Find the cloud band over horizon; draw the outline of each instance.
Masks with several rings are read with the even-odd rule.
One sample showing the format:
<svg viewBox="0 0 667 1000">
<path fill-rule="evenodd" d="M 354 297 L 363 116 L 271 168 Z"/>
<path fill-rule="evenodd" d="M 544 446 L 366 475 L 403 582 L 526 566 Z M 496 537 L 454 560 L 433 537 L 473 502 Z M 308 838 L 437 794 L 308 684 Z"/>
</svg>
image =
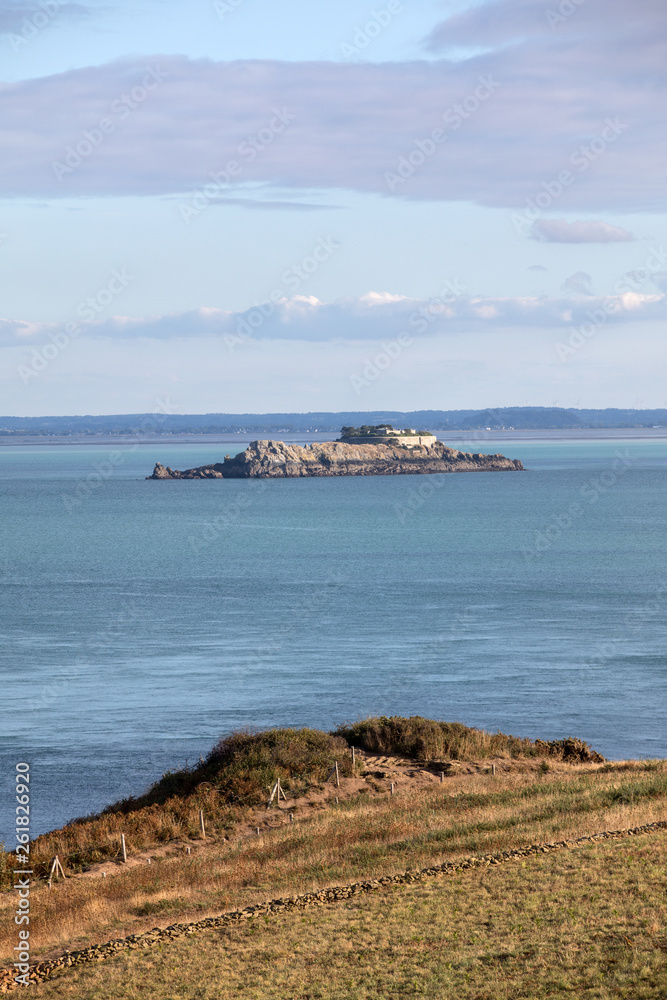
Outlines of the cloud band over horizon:
<svg viewBox="0 0 667 1000">
<path fill-rule="evenodd" d="M 379 340 L 394 337 L 401 333 L 416 336 L 522 327 L 564 329 L 588 322 L 602 311 L 608 322 L 616 323 L 663 320 L 666 315 L 667 294 L 631 291 L 634 280 L 629 276 L 626 290 L 603 296 L 582 293 L 557 298 L 535 297 L 494 298 L 469 296 L 451 284 L 438 296 L 425 300 L 372 292 L 360 297 L 324 302 L 313 296 L 295 295 L 261 303 L 241 312 L 206 307 L 163 316 L 139 318 L 115 315 L 101 320 L 92 320 L 90 307 L 83 304 L 69 323 L 50 323 L 0 319 L 0 347 L 36 346 L 62 331 L 98 338 L 134 340 L 141 338 L 156 340 L 209 337 L 221 337 L 230 348 L 247 340 L 281 340 L 314 342 Z M 654 272 L 659 283 L 664 272 Z"/>
</svg>

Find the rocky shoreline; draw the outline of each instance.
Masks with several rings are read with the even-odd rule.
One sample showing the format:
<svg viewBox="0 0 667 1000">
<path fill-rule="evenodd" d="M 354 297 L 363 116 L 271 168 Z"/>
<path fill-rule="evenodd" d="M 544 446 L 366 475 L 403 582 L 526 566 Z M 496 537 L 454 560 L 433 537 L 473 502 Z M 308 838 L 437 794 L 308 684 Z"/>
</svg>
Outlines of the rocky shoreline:
<svg viewBox="0 0 667 1000">
<path fill-rule="evenodd" d="M 312 444 L 306 446 L 290 445 L 280 441 L 260 440 L 252 442 L 243 452 L 234 457 L 226 456 L 223 462 L 180 471 L 157 463 L 151 476 L 145 478 L 154 480 L 312 477 L 388 475 L 401 474 L 428 474 L 475 471 L 524 471 L 522 463 L 499 454 L 491 455 L 461 452 L 438 442 L 431 446 L 408 446 L 384 444 L 354 444 L 338 441 Z"/>
</svg>

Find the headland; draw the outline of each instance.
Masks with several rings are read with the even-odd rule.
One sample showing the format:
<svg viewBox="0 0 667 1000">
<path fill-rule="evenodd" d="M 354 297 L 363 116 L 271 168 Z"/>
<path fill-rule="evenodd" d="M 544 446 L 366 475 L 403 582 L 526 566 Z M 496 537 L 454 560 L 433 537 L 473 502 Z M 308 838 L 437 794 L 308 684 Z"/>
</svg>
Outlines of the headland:
<svg viewBox="0 0 667 1000">
<path fill-rule="evenodd" d="M 107 1000 L 143 995 L 159 1000 L 195 994 L 205 1000 L 304 996 L 302 984 L 318 978 L 320 1000 L 363 994 L 407 996 L 388 962 L 388 929 L 404 982 L 418 982 L 420 996 L 544 1000 L 553 996 L 554 966 L 569 995 L 583 997 L 590 980 L 628 986 L 598 996 L 635 996 L 639 973 L 646 999 L 665 996 L 663 896 L 667 786 L 665 761 L 606 761 L 581 739 L 532 740 L 424 718 L 395 716 L 360 720 L 329 732 L 287 728 L 226 734 L 197 765 L 166 774 L 149 790 L 31 841 L 30 913 L 39 929 L 28 977 L 40 998 L 103 996 Z M 16 991 L 15 854 L 0 851 L 0 994 Z M 276 974 L 290 977 L 276 993 Z M 250 964 L 256 990 L 246 990 Z M 63 869 L 51 875 L 56 854 Z"/>
</svg>

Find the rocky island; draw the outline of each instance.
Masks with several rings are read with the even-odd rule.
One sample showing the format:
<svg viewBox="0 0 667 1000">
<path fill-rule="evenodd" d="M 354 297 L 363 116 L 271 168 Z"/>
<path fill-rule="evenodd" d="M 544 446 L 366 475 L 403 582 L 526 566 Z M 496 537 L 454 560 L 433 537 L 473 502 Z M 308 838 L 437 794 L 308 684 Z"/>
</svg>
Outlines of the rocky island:
<svg viewBox="0 0 667 1000">
<path fill-rule="evenodd" d="M 243 452 L 233 457 L 226 456 L 223 462 L 180 471 L 156 463 L 153 474 L 145 478 L 155 480 L 311 477 L 390 475 L 401 474 L 427 474 L 478 471 L 523 471 L 522 463 L 499 454 L 492 455 L 462 452 L 448 447 L 428 432 L 417 432 L 410 429 L 395 431 L 383 424 L 382 428 L 362 428 L 363 433 L 352 434 L 355 428 L 344 428 L 342 440 L 299 446 L 268 440 L 253 441 Z"/>
</svg>

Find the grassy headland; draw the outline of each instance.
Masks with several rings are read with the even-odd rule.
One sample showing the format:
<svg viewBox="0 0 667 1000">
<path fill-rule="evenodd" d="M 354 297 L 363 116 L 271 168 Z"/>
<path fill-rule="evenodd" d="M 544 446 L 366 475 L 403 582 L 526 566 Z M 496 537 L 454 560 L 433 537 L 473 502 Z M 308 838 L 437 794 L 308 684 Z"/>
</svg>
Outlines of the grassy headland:
<svg viewBox="0 0 667 1000">
<path fill-rule="evenodd" d="M 500 733 L 492 734 L 457 723 L 438 722 L 417 716 L 370 718 L 354 724 L 340 727 L 333 735 L 313 729 L 274 729 L 257 733 L 241 730 L 222 739 L 201 762 L 192 767 L 168 772 L 144 794 L 117 802 L 100 813 L 74 820 L 59 830 L 40 836 L 31 845 L 31 865 L 37 876 L 46 877 L 53 856 L 57 854 L 65 868 L 77 873 L 90 864 L 119 859 L 120 833 L 124 833 L 130 852 L 142 851 L 180 839 L 199 838 L 199 810 L 205 811 L 207 831 L 214 836 L 229 836 L 267 797 L 278 777 L 291 800 L 305 794 L 324 783 L 336 761 L 342 777 L 352 776 L 351 746 L 378 753 L 407 758 L 424 765 L 497 758 L 579 762 L 603 762 L 603 758 L 580 740 L 532 741 Z M 12 858 L 0 854 L 0 890 L 11 884 Z"/>
<path fill-rule="evenodd" d="M 274 897 L 425 866 L 436 862 L 664 820 L 667 813 L 667 768 L 664 762 L 603 763 L 580 741 L 534 742 L 423 719 L 382 718 L 342 727 L 335 734 L 289 729 L 234 734 L 224 740 L 196 767 L 166 775 L 143 796 L 127 800 L 35 840 L 31 859 L 43 868 L 57 852 L 71 877 L 49 889 L 43 883 L 32 888 L 36 958 L 181 920 L 197 919 Z M 435 991 L 437 981 L 464 996 L 547 996 L 551 993 L 462 992 L 459 972 L 446 979 L 446 963 L 482 984 L 478 952 L 446 930 L 447 950 L 431 943 L 434 899 L 406 902 L 416 890 L 346 906 L 347 918 L 322 912 L 308 917 L 304 924 L 295 916 L 223 937 L 231 949 L 223 963 L 215 934 L 199 954 L 203 977 L 220 974 L 258 945 L 251 965 L 258 987 L 246 996 L 376 997 L 398 992 L 371 961 L 364 982 L 353 974 L 345 994 L 344 957 L 351 945 L 340 944 L 340 980 L 306 989 L 309 974 L 317 982 L 325 955 L 313 950 L 313 966 L 307 956 L 313 939 L 330 928 L 342 941 L 361 941 L 357 952 L 378 958 L 384 937 L 373 938 L 373 923 L 385 912 L 397 942 L 403 941 L 406 915 L 414 906 L 413 934 L 424 946 L 405 945 L 403 964 L 432 996 L 456 995 Z M 166 952 L 164 959 L 129 956 L 104 965 L 114 973 L 71 972 L 81 992 L 72 992 L 65 979 L 35 988 L 40 996 L 112 996 L 142 995 L 137 983 L 156 998 L 194 995 L 188 979 L 162 989 L 160 975 L 172 966 Z M 467 919 L 476 925 L 475 937 L 493 950 L 504 933 L 500 916 L 502 891 L 509 893 L 507 910 L 516 909 L 530 881 L 518 866 L 504 870 L 501 895 L 485 916 L 486 896 L 466 893 Z M 262 958 L 283 947 L 281 968 L 294 949 L 304 980 L 279 976 L 282 993 L 261 975 Z M 8 963 L 15 940 L 10 917 L 15 902 L 10 892 L 0 895 L 0 959 Z M 280 810 L 267 811 L 268 790 L 279 776 L 289 798 Z M 532 935 L 537 956 L 552 938 L 532 919 L 520 941 Z M 587 856 L 582 850 L 552 863 L 568 866 L 576 883 L 588 877 L 575 858 Z M 450 771 L 442 782 L 439 775 L 447 762 L 478 761 L 469 774 Z M 657 904 L 648 898 L 631 919 L 655 921 Z M 177 963 L 190 961 L 183 949 L 203 947 L 182 941 L 167 950 Z M 216 980 L 212 994 L 202 982 L 198 996 L 239 996 Z M 595 901 L 583 895 L 577 905 L 582 920 L 595 917 Z M 119 864 L 119 832 L 126 833 L 131 865 Z M 599 868 L 601 900 L 614 884 Z M 339 789 L 327 778 L 336 759 L 342 779 Z M 202 842 L 198 825 L 199 808 L 206 813 L 207 839 Z M 658 863 L 651 847 L 665 837 L 657 834 L 646 849 L 652 866 Z M 446 929 L 452 917 L 447 903 L 438 919 Z M 161 971 L 149 990 L 144 976 L 159 966 Z M 354 774 L 349 743 L 361 749 Z M 118 990 L 129 971 L 138 978 Z M 572 960 L 579 976 L 584 953 Z M 519 968 L 497 963 L 495 972 Z M 538 908 L 539 888 L 530 905 Z M 498 762 L 494 777 L 489 762 Z"/>
</svg>

